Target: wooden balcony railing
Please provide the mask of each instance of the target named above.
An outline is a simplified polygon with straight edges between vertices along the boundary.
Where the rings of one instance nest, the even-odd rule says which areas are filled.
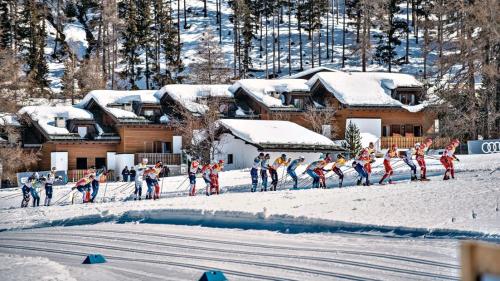
[[[159,161],[160,161],[165,165],[180,165],[181,163],[181,154],[165,153],[136,153],[135,155],[135,159],[136,163],[137,163],[141,162],[144,158],[148,159],[148,163],[150,164],[154,164]]]
[[[392,144],[396,144],[400,148],[409,148],[414,146],[417,142],[421,143],[428,137],[411,137],[395,136],[393,137],[381,137],[380,141],[381,149],[385,149],[389,148]],[[450,142],[450,138],[433,138],[433,143],[430,149],[436,149],[443,148]]]

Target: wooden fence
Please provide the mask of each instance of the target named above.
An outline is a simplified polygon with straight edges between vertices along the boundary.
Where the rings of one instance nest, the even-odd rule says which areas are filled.
[[[416,142],[422,143],[427,137],[402,137],[381,137],[380,141],[381,149],[385,149],[389,148],[392,144],[396,144],[400,148],[409,148],[414,146]],[[433,143],[431,147],[433,149],[438,149],[443,148],[450,142],[450,138],[433,138]]]

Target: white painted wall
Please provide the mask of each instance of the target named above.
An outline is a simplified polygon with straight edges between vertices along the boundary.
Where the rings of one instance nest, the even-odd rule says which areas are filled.
[[[368,139],[361,141],[365,147],[370,142],[374,142],[377,150],[380,150],[380,144],[378,141],[374,140],[373,136],[379,139],[381,138],[382,130],[382,124],[381,119],[363,118],[350,118],[346,120],[346,130],[350,122],[356,125],[359,129],[361,133],[368,133],[374,136],[366,135]]]
[[[241,140],[229,134],[223,134],[220,139],[220,153],[215,156],[215,161],[222,160],[226,161],[224,170],[230,170],[250,168],[252,166],[254,158],[260,153],[255,146],[248,144]],[[279,157],[284,153],[290,158],[295,159],[302,155],[305,159],[305,163],[309,163],[318,160],[321,153],[319,152],[274,152],[276,151],[271,152],[261,151],[264,153],[270,153],[270,160],[271,164],[275,159]],[[233,164],[227,164],[227,154],[233,154]]]
[[[124,166],[128,166],[129,170],[133,165],[134,167],[134,154],[116,154],[115,177],[118,176],[122,179],[121,171],[126,167]]]
[[[106,160],[107,164],[106,168],[109,170],[115,169],[116,165],[116,152],[107,152]]]
[[[182,136],[173,136],[172,145],[172,153],[176,154],[180,154],[182,149]]]
[[[68,152],[51,152],[51,168],[54,167],[55,167],[57,171],[68,171]]]

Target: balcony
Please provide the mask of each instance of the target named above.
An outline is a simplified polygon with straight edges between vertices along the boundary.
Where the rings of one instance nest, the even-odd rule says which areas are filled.
[[[144,158],[148,159],[148,164],[153,164],[159,161],[160,161],[165,165],[180,165],[181,163],[181,158],[182,160],[181,154],[165,153],[136,153],[135,156],[135,162],[137,163],[141,162]]]
[[[380,141],[381,149],[385,149],[389,148],[392,144],[396,144],[400,148],[409,148],[414,146],[417,142],[421,143],[428,137],[411,137],[395,136],[390,137],[381,137]],[[431,147],[433,149],[443,148],[450,142],[450,138],[433,138],[433,143]]]

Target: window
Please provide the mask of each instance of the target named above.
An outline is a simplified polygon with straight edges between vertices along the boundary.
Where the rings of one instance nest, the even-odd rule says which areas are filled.
[[[408,125],[405,125],[405,132],[404,136],[407,137],[413,137],[414,135],[414,126],[410,124],[406,124]]]
[[[227,164],[233,164],[233,159],[234,161],[233,157],[233,154],[228,154],[227,157]]]
[[[414,127],[414,135],[415,137],[419,137],[423,136],[423,132],[422,127],[423,126],[417,125],[415,126]]]
[[[154,115],[154,111],[152,110],[144,110],[144,116],[149,117],[153,116]]]
[[[106,158],[100,158],[96,157],[95,160],[95,165],[96,169],[100,169],[106,166]]]
[[[323,135],[328,138],[331,138],[331,125],[322,125],[322,135]]]
[[[76,169],[87,169],[87,158],[76,158]]]
[[[295,100],[294,98],[294,105],[296,108],[303,109],[304,107],[304,101],[305,100],[296,98]]]
[[[435,133],[439,133],[439,119],[435,119],[434,122],[434,131]]]
[[[391,125],[390,129],[392,137],[393,136],[401,136],[401,126],[399,125]]]
[[[79,126],[77,129],[78,133],[81,138],[85,138],[87,134],[88,130],[88,128],[87,127],[83,127]]]

